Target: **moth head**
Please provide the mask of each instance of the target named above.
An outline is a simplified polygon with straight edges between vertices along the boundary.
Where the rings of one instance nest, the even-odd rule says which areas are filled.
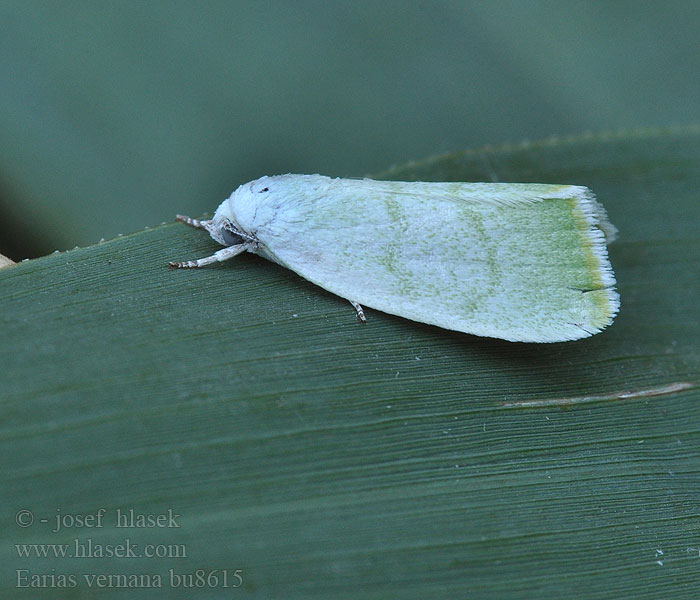
[[[226,246],[230,246],[243,244],[246,240],[243,236],[241,231],[233,225],[230,221],[226,219],[221,222],[219,229],[219,233],[224,245]]]
[[[249,186],[250,193],[254,195],[261,194],[268,194],[271,190],[271,185],[274,178],[269,176],[265,176],[253,181],[248,184]]]
[[[232,193],[230,197],[219,205],[213,217],[205,226],[213,239],[224,246],[233,246],[245,243],[254,239],[240,225],[236,215],[234,207],[231,201],[240,191],[243,186],[241,186]]]
[[[282,188],[279,181],[289,176],[265,176],[256,180],[240,185],[218,208],[210,224],[207,228],[210,234],[216,241],[225,246],[239,245],[245,243],[257,245],[258,241],[256,234],[260,221],[264,224],[272,206],[270,201],[276,197],[275,192],[279,193]]]
[[[208,222],[205,226],[213,239],[224,246],[233,246],[243,244],[251,240],[249,236],[238,227],[228,218],[222,215],[218,211],[212,220]]]

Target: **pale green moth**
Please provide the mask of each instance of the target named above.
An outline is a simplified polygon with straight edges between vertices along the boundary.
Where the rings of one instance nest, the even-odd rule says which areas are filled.
[[[569,185],[492,183],[402,182],[331,178],[323,176],[289,174],[262,178],[240,186],[219,206],[212,220],[198,220],[178,215],[178,220],[207,230],[213,239],[226,247],[208,257],[193,261],[169,263],[176,268],[199,267],[248,251],[274,261],[354,305],[360,319],[365,321],[362,305],[424,323],[471,334],[525,342],[558,342],[589,337],[610,325],[620,306],[605,241],[611,241],[616,231],[589,188]]]

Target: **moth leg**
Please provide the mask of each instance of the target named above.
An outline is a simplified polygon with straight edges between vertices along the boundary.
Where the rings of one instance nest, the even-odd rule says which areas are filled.
[[[243,252],[248,248],[248,244],[238,244],[240,245],[229,246],[222,249],[210,256],[195,260],[180,262],[170,262],[168,266],[175,268],[195,268],[202,267],[215,262],[222,262],[231,258]]]
[[[355,301],[349,300],[349,301],[353,307],[356,311],[358,319],[363,323],[366,323],[366,317],[364,313],[364,311],[361,305]]]
[[[206,225],[211,224],[211,220],[200,220],[189,217],[181,214],[176,214],[176,221],[179,221],[196,228],[206,229]]]

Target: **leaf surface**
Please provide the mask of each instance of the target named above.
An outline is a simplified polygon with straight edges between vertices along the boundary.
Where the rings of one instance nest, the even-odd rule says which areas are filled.
[[[609,250],[623,303],[614,326],[590,339],[553,345],[517,344],[459,334],[368,310],[368,324],[359,325],[349,305],[278,266],[249,255],[197,271],[169,271],[167,261],[205,256],[217,247],[206,234],[174,223],[0,270],[3,384],[0,390],[5,567],[2,573],[2,597],[16,597],[20,573],[75,575],[75,587],[35,589],[34,598],[153,597],[155,590],[137,586],[89,586],[86,574],[160,575],[165,597],[336,598],[697,598],[700,569],[700,322],[697,303],[700,296],[700,134],[692,130],[567,139],[447,155],[377,174],[394,179],[572,183],[592,187],[621,234]],[[83,544],[94,544],[181,545],[186,557],[42,558],[20,556],[15,544]],[[176,514],[178,527],[118,527],[118,510],[141,514]],[[56,515],[95,515],[104,508],[102,527],[56,527]],[[174,575],[217,571],[204,587],[185,588]],[[14,519],[24,508],[33,512],[34,525],[21,528]],[[224,570],[231,586],[241,568],[242,589],[222,590]]]

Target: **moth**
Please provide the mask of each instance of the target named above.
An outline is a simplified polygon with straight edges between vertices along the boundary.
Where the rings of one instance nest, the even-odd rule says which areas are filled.
[[[206,230],[223,248],[207,258],[169,264],[176,268],[200,267],[230,259],[247,250],[292,270],[305,279],[352,303],[360,320],[366,321],[363,306],[451,330],[520,342],[557,342],[581,339],[596,334],[611,324],[620,306],[614,273],[608,257],[607,246],[617,232],[591,191],[583,186],[542,184],[444,182],[403,182],[288,174],[262,177],[237,188],[217,209],[212,220],[200,220],[178,215],[176,220]]]

